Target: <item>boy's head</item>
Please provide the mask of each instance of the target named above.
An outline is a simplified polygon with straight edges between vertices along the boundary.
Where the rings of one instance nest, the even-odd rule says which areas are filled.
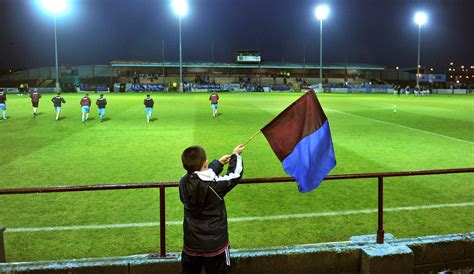
[[[207,167],[207,163],[206,154],[203,148],[199,146],[191,146],[184,150],[182,154],[182,159],[183,167],[187,170],[188,174],[190,174],[196,171],[199,171]]]
[[[150,98],[150,95],[148,94],[145,96],[148,98]]]
[[[62,93],[59,92],[57,92],[56,95],[58,96]]]

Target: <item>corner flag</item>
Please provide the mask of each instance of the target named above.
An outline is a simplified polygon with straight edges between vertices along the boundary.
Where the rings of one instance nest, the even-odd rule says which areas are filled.
[[[299,192],[308,192],[319,186],[321,182],[325,177],[334,167],[336,163],[332,140],[329,126],[327,118],[313,90],[311,90],[290,105],[261,130],[276,155],[281,162],[285,171],[297,181]]]

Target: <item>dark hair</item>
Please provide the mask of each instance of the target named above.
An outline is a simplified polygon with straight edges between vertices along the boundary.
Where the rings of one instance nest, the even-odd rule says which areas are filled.
[[[148,97],[150,97],[150,94],[145,95]]]
[[[183,152],[181,157],[184,169],[186,169],[188,173],[189,174],[190,174],[201,169],[203,165],[206,160],[206,155],[205,151],[202,147],[198,146],[193,146],[186,148]]]

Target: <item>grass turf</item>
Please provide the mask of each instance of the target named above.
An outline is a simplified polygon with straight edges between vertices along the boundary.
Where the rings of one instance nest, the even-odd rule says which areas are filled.
[[[7,104],[9,120],[0,122],[0,130],[2,138],[0,188],[172,181],[177,181],[183,173],[179,156],[186,146],[198,144],[205,147],[209,158],[216,158],[231,151],[236,144],[243,142],[301,94],[296,93],[266,94],[222,94],[219,107],[221,114],[216,119],[212,117],[207,94],[153,94],[156,104],[153,123],[146,123],[142,94],[108,94],[107,120],[101,124],[97,116],[97,109],[92,106],[91,121],[82,124],[79,102],[81,95],[66,94],[61,123],[55,123],[50,95],[44,95],[40,105],[40,115],[33,119],[28,98],[9,95]],[[468,167],[474,167],[474,96],[432,96],[428,97],[352,94],[324,94],[318,96],[330,122],[338,165],[331,174]],[[158,190],[121,190],[95,192],[0,196],[0,224],[8,228],[71,226],[157,222],[159,211]],[[376,180],[326,181],[312,193],[300,194],[294,183],[238,186],[226,198],[229,218],[251,217],[353,210],[376,208]],[[18,261],[110,256],[154,252],[159,251],[159,228],[147,227],[26,232],[5,232],[7,261]],[[230,238],[233,248],[247,248],[346,240],[353,235],[376,233],[376,213],[320,217],[230,222]],[[397,207],[474,202],[473,178],[470,174],[385,179],[385,208]],[[474,231],[472,205],[457,208],[426,209],[385,213],[385,231],[403,237]],[[245,178],[286,176],[264,137],[260,135],[247,146],[244,156]],[[167,221],[181,221],[183,212],[176,188],[167,189]],[[178,224],[169,224],[167,228],[167,251],[179,251],[182,244],[182,227]]]

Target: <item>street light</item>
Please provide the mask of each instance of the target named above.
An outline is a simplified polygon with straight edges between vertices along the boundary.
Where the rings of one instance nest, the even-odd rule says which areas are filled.
[[[55,60],[56,82],[56,92],[60,91],[59,75],[58,56],[57,35],[57,28],[56,19],[57,15],[65,11],[67,7],[67,3],[66,0],[41,0],[44,9],[54,15],[54,28],[55,50]]]
[[[421,31],[421,26],[427,22],[427,17],[426,13],[422,12],[417,12],[414,17],[414,21],[418,24],[418,55],[417,62],[418,66],[417,67],[416,86],[419,87],[419,81],[420,75],[419,71],[420,67],[420,51]]]
[[[175,13],[179,18],[179,58],[180,66],[179,91],[182,92],[183,90],[183,82],[182,63],[182,37],[181,32],[182,34],[181,27],[181,23],[182,17],[186,15],[188,12],[188,5],[186,0],[173,0],[172,5],[173,9]]]
[[[319,90],[321,93],[322,89],[322,41],[323,21],[324,20],[328,17],[329,13],[329,7],[326,5],[318,5],[315,10],[315,14],[316,18],[320,21],[320,75]]]

